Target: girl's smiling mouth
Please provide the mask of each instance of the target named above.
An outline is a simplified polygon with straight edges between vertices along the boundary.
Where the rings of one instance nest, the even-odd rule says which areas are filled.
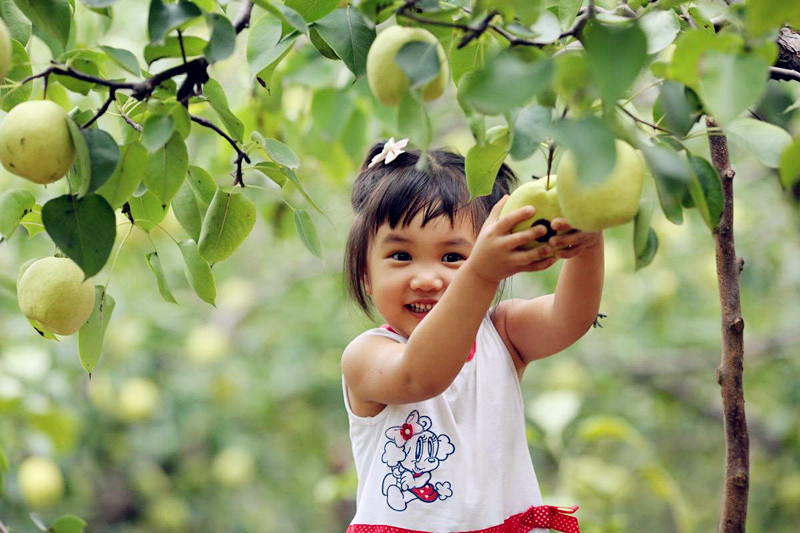
[[[413,302],[404,306],[413,313],[418,314],[424,316],[433,308],[436,302],[433,301],[429,302]]]

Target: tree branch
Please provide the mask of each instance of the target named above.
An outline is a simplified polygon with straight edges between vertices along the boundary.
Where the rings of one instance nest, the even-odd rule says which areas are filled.
[[[249,26],[253,5],[252,0],[243,0],[240,6],[233,24],[236,34],[238,34]]]
[[[741,313],[739,289],[739,279],[741,263],[735,252],[733,228],[733,178],[735,174],[730,165],[727,139],[723,133],[708,133],[712,162],[721,180],[725,204],[719,224],[714,231],[718,285],[721,308],[722,336],[722,352],[721,363],[716,373],[721,389],[726,449],[726,466],[723,503],[719,526],[719,533],[745,533],[749,485],[749,436],[746,421],[742,378],[743,372],[743,335],[744,323]],[[715,130],[719,127],[713,117],[706,117],[706,123],[708,130]]]
[[[239,147],[235,140],[213,123],[201,117],[193,115],[190,115],[190,119],[194,122],[213,130],[228,141],[237,153],[236,170],[234,184],[244,187],[242,167],[242,161],[249,163],[251,162],[248,155],[243,151]]]

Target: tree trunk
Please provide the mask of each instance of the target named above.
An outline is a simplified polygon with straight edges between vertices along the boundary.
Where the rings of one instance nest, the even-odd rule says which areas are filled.
[[[722,343],[721,363],[717,370],[717,380],[721,387],[726,449],[726,464],[723,503],[719,526],[719,533],[736,533],[745,532],[749,484],[749,437],[746,422],[742,379],[743,371],[743,337],[744,323],[741,313],[739,289],[739,277],[744,262],[735,253],[733,226],[733,178],[735,173],[730,166],[727,139],[723,133],[708,131],[712,162],[718,173],[722,184],[725,206],[718,226],[714,231],[718,285],[721,305]],[[709,130],[718,130],[717,124],[713,118],[708,117],[705,122]]]

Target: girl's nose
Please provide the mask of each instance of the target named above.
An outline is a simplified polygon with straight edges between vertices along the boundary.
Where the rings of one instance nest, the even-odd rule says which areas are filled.
[[[436,272],[432,270],[417,271],[410,282],[410,287],[412,290],[427,291],[438,291],[442,289],[444,285],[444,282],[441,276]]]

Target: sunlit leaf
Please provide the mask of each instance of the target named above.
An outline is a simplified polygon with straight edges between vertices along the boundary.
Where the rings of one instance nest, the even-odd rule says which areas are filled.
[[[300,14],[306,22],[313,22],[323,17],[332,11],[337,7],[339,0],[287,0],[285,4]]]
[[[2,8],[2,17],[9,31],[11,38],[26,46],[32,34],[32,23],[16,5],[14,0],[1,0],[0,5]]]
[[[433,135],[433,129],[424,104],[420,98],[414,92],[406,92],[403,97],[397,109],[397,132],[399,137],[409,138],[412,143],[422,150],[427,150]]]
[[[81,364],[88,374],[92,373],[101,357],[104,338],[106,330],[115,306],[115,299],[107,293],[104,286],[96,285],[95,290],[95,302],[93,311],[87,321],[78,332],[78,347]]]
[[[154,193],[160,199],[163,204],[167,204],[177,192],[185,179],[188,168],[188,152],[184,141],[178,133],[174,133],[168,143],[162,148],[150,155],[144,177],[144,182],[148,189]]]
[[[32,74],[32,68],[27,51],[24,46],[15,40],[11,41],[12,48],[11,67],[6,76],[6,84],[11,81],[19,82]],[[15,106],[29,99],[33,90],[33,83],[25,83],[27,84],[0,88],[0,108],[7,112]]]
[[[121,148],[120,161],[111,177],[96,192],[106,198],[113,209],[121,207],[135,192],[143,177],[147,164],[148,155],[147,151],[139,141],[134,140],[127,143]]]
[[[87,524],[84,520],[77,516],[73,515],[65,515],[60,517],[51,525],[50,530],[54,533],[83,533]]]
[[[758,55],[729,54],[717,52],[709,52],[704,59],[704,66],[699,82],[699,94],[705,107],[719,123],[725,125],[759,101],[767,86],[769,65]]]
[[[512,144],[510,148],[510,154],[513,159],[518,160],[524,160],[532,155],[540,144],[549,138],[552,115],[552,109],[536,105],[524,109],[517,115],[514,121],[514,132]]]
[[[163,115],[158,114],[149,116],[143,125],[143,133],[141,139],[141,143],[147,150],[150,154],[162,148],[170,139],[175,129],[175,125],[174,120],[171,115]]]
[[[32,210],[36,202],[35,197],[31,192],[25,189],[11,189],[0,194],[0,234],[8,240],[25,215]]]
[[[276,59],[280,56],[281,51],[278,50],[278,44],[281,39],[282,31],[282,25],[280,20],[272,14],[267,13],[256,20],[249,29],[246,54],[248,64],[250,68],[250,73],[251,77],[255,77],[258,73],[268,66]]]
[[[220,118],[229,134],[236,140],[241,143],[243,139],[244,127],[242,121],[231,112],[225,92],[221,85],[215,80],[211,78],[204,84],[203,93],[214,110]]]
[[[666,144],[659,144],[651,146],[642,146],[642,152],[654,178],[661,206],[666,218],[675,224],[681,224],[683,220],[681,200],[686,194],[691,175],[691,171],[685,159]]]
[[[470,148],[465,159],[465,170],[469,192],[471,197],[475,197],[487,195],[491,193],[497,174],[507,154],[506,150],[502,147],[490,144],[482,146],[477,144]]]
[[[782,153],[792,142],[792,137],[787,131],[780,127],[761,120],[745,117],[739,117],[729,123],[725,130],[731,140],[742,144],[748,148],[765,166],[777,169],[780,165],[780,158]]]
[[[294,213],[294,219],[295,227],[303,243],[310,252],[319,259],[322,259],[322,248],[313,222],[309,214],[303,210],[296,210]]]
[[[31,22],[33,27],[59,44],[62,49],[66,49],[70,34],[71,10],[69,0],[14,0],[17,6]]]
[[[199,254],[211,265],[228,258],[241,244],[251,231],[255,223],[256,215],[255,204],[241,192],[225,192],[218,188],[203,221],[198,247]]]
[[[160,44],[149,43],[144,50],[144,57],[145,61],[148,65],[159,59],[168,58],[181,58],[184,54],[188,57],[194,57],[202,54],[208,44],[206,40],[195,36],[184,36],[180,39],[173,37],[169,37]]]
[[[606,177],[613,169],[616,161],[615,137],[606,125],[600,120],[592,116],[577,120],[567,119],[553,123],[552,130],[555,138],[560,145],[571,153],[574,158],[579,180],[585,184],[597,183]]]
[[[710,162],[700,156],[690,155],[689,160],[693,175],[689,185],[689,192],[695,205],[709,229],[713,231],[717,226],[724,208],[724,198],[719,176]]]
[[[155,276],[159,293],[166,302],[173,303],[177,303],[177,302],[171,292],[157,252],[150,252],[145,257],[148,266]]]
[[[83,197],[90,193],[95,191],[108,181],[117,168],[120,158],[120,152],[119,147],[113,137],[105,131],[98,128],[85,128],[80,130],[85,138],[89,156],[90,170],[89,176],[81,176],[81,188],[77,196]],[[85,168],[81,164],[81,169]]]
[[[160,199],[152,191],[146,191],[143,195],[129,199],[130,212],[136,226],[148,233],[164,220],[168,211],[168,207],[163,205]]]
[[[583,30],[581,39],[586,49],[589,59],[589,67],[598,86],[602,98],[608,103],[614,103],[626,92],[645,65],[647,57],[647,38],[638,24],[613,25],[590,21]]]
[[[179,242],[179,247],[185,263],[185,274],[190,285],[198,296],[203,300],[215,306],[216,292],[216,286],[212,271],[206,260],[201,257],[197,249],[197,244],[192,239]]]
[[[674,10],[653,10],[641,17],[639,23],[647,38],[647,54],[653,54],[662,50],[668,46],[673,42],[680,31],[680,20]]]
[[[136,56],[131,52],[127,50],[108,46],[102,46],[101,44],[100,48],[105,51],[108,56],[117,64],[129,72],[137,76],[141,75],[141,70]]]
[[[300,164],[299,158],[290,147],[275,139],[263,137],[259,132],[253,132],[251,135],[252,140],[257,141],[267,155],[277,164],[293,169],[298,168]]]
[[[113,209],[103,197],[97,194],[90,194],[80,200],[75,195],[64,195],[50,200],[43,206],[41,215],[43,223],[48,234],[61,251],[81,267],[87,277],[92,277],[102,269],[108,259],[116,237],[116,221]]]
[[[192,165],[188,169],[187,181],[194,191],[198,198],[200,207],[203,212],[207,211],[208,206],[215,196],[217,189],[216,183],[210,174],[202,167]]]
[[[800,138],[793,140],[793,143],[786,148],[781,156],[780,161],[779,172],[782,185],[787,189],[793,187],[800,179]]]
[[[639,209],[634,219],[633,247],[634,247],[635,266],[636,270],[643,268],[649,264],[655,256],[658,245],[658,240],[656,234],[650,225],[654,208],[654,202],[652,198],[643,196],[640,202]]]
[[[45,230],[41,217],[41,205],[37,204],[33,206],[33,208],[24,215],[21,220],[21,224],[27,231],[29,235],[29,238],[32,238]]]
[[[196,194],[187,180],[181,187],[178,192],[173,198],[171,202],[171,206],[176,217],[181,226],[192,239],[199,240],[204,212],[201,212]]]
[[[411,41],[403,45],[398,51],[395,57],[396,62],[409,79],[409,89],[422,87],[429,82],[438,76],[440,69],[437,44],[418,41]]]

